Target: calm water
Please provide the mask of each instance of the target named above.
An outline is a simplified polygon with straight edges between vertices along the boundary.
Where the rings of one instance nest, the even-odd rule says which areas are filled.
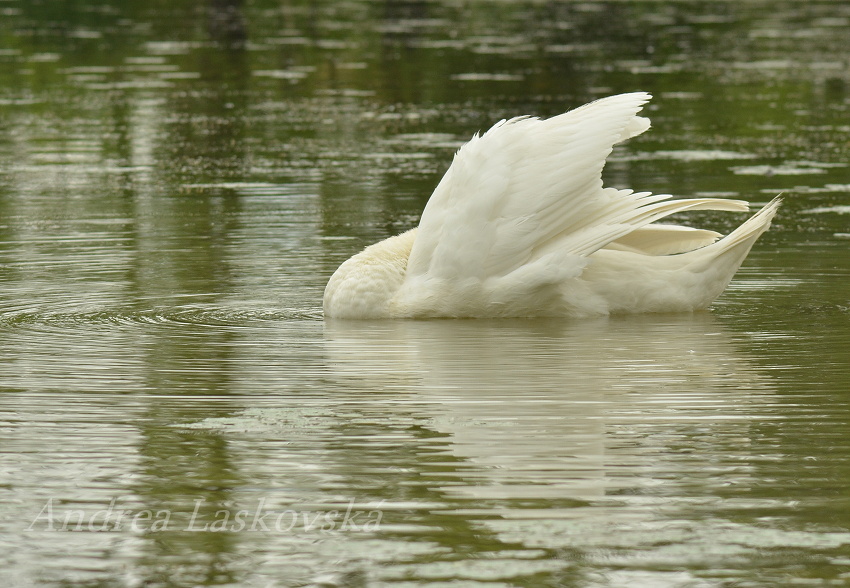
[[[7,586],[284,586],[609,587],[846,586],[850,581],[850,8],[845,2],[315,2],[262,0],[49,2],[0,0],[0,567]],[[567,321],[323,322],[320,293],[337,264],[368,243],[411,227],[460,143],[500,118],[521,114],[551,115],[606,94],[639,89],[653,92],[653,130],[616,151],[605,171],[608,185],[677,194],[743,197],[759,204],[784,191],[787,204],[724,296],[709,313]],[[737,215],[702,213],[688,219],[724,231],[741,221]]]

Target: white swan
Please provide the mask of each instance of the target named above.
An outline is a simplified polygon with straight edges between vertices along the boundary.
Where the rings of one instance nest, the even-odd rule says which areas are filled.
[[[709,198],[669,200],[670,196],[602,187],[601,171],[614,145],[646,131],[650,120],[636,115],[651,96],[640,92],[608,97],[546,120],[526,116],[498,122],[482,136],[476,135],[460,149],[423,211],[419,227],[372,245],[343,263],[331,277],[324,292],[325,317],[352,319],[454,317],[590,316],[617,313],[690,311],[706,308],[723,292],[758,237],[767,229],[781,201],[778,197],[726,237],[712,231],[653,223],[672,213],[691,210],[748,211],[745,201]]]

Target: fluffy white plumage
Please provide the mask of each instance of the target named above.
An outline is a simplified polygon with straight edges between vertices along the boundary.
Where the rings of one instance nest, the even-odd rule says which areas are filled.
[[[588,316],[615,313],[692,311],[707,308],[726,287],[758,237],[768,228],[781,200],[777,198],[723,239],[714,231],[653,223],[671,214],[689,210],[748,211],[745,201],[708,198],[670,200],[670,196],[602,187],[602,169],[614,145],[646,131],[650,120],[636,115],[651,95],[638,92],[608,97],[546,120],[526,116],[500,121],[482,136],[477,135],[460,149],[426,205],[417,228],[372,245],[343,263],[329,280],[324,295],[325,317],[356,319],[378,318]]]

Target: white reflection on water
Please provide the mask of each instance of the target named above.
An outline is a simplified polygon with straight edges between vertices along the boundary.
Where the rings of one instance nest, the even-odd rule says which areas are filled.
[[[327,359],[338,384],[383,403],[388,389],[411,389],[418,415],[427,428],[444,436],[444,459],[419,470],[425,486],[445,499],[448,511],[472,525],[480,535],[505,546],[552,550],[593,567],[599,573],[586,576],[584,585],[711,585],[695,570],[724,561],[771,562],[770,548],[838,549],[850,542],[850,534],[819,529],[787,530],[718,514],[722,512],[793,508],[789,500],[744,492],[765,483],[760,463],[784,458],[779,454],[767,454],[758,428],[771,421],[782,422],[788,415],[769,373],[760,371],[734,337],[710,314],[624,317],[575,322],[536,321],[326,322]],[[442,561],[384,565],[384,579],[457,576],[479,579],[503,572],[501,564],[529,574],[539,572],[530,564],[556,562],[551,559],[508,563],[508,553],[492,562]],[[397,407],[386,407],[388,418]]]
[[[642,468],[658,468],[666,441],[652,436],[652,425],[692,428],[695,435],[704,434],[706,425],[721,444],[730,438],[745,438],[751,420],[770,418],[759,409],[771,401],[770,381],[751,365],[709,313],[679,316],[626,317],[574,322],[536,320],[528,321],[326,322],[327,359],[341,385],[367,393],[401,386],[414,388],[428,428],[448,436],[451,456],[465,464],[447,484],[445,471],[435,486],[448,496],[479,498],[593,498],[636,485],[658,483],[653,473]],[[643,451],[651,451],[655,459],[640,459]],[[669,436],[667,443],[679,443],[681,436]],[[709,445],[705,452],[721,450]]]

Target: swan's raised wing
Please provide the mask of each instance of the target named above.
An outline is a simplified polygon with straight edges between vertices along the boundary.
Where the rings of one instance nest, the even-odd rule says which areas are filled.
[[[408,263],[406,281],[419,278],[457,280],[503,277],[538,260],[553,265],[547,258],[557,254],[560,278],[571,272],[569,264],[574,263],[575,275],[581,271],[584,257],[636,229],[674,212],[704,208],[746,210],[745,203],[709,199],[665,201],[668,197],[602,187],[601,171],[614,145],[649,129],[649,120],[636,115],[651,96],[641,92],[607,97],[548,120],[522,117],[500,122],[462,147],[425,207]]]
[[[524,117],[499,122],[482,136],[476,136],[461,148],[424,209],[408,264],[408,276],[424,275],[450,279],[504,275],[528,262],[532,258],[535,248],[551,240],[564,231],[593,224],[609,203],[610,196],[603,193],[601,174],[606,159],[615,144],[649,128],[649,120],[635,116],[651,96],[646,93],[632,93],[605,98],[564,114],[546,120]]]

